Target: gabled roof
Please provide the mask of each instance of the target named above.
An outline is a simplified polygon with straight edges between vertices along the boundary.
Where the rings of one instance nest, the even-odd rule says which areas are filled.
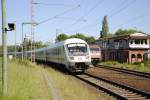
[[[134,33],[123,35],[118,35],[120,36],[115,35],[111,37],[100,38],[99,40],[103,40],[116,39],[124,39],[135,38],[142,39],[146,39],[150,38],[150,35],[145,33],[140,32],[142,33],[136,32],[138,33]]]

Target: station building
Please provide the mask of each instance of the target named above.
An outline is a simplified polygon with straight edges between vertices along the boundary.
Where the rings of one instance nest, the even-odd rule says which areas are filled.
[[[118,36],[116,36],[108,38],[102,38],[97,41],[97,42],[101,47],[101,51],[102,61],[107,61],[111,60],[111,61],[115,60],[113,61],[118,61],[123,63],[124,62],[128,63],[141,62],[144,60],[144,54],[147,53],[150,47],[149,41],[150,37],[148,34],[142,33],[133,33],[133,34]]]

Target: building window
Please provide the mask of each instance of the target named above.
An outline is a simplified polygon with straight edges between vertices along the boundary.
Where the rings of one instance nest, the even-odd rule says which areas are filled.
[[[147,40],[145,39],[144,38],[144,43],[147,44]]]
[[[133,41],[131,39],[130,44],[133,44]]]
[[[141,54],[137,54],[137,58],[142,58],[142,55]]]
[[[143,44],[143,41],[145,40],[141,40],[141,44]]]
[[[133,54],[132,53],[131,58],[136,58],[135,54]]]
[[[135,44],[140,44],[140,40],[136,39],[135,42]]]

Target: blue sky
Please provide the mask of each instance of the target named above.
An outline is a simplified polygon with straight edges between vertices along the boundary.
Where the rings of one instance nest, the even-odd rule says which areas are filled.
[[[141,30],[147,33],[150,33],[150,0],[34,0],[34,2],[39,4],[34,5],[34,20],[39,23],[40,23],[35,29],[35,40],[46,42],[51,41],[51,42],[55,39],[56,35],[56,29],[58,33],[65,33],[69,35],[77,33],[82,33],[86,35],[87,36],[93,36],[97,39],[99,37],[99,33],[101,29],[102,21],[103,17],[106,15],[108,16],[108,20],[110,33],[114,33],[117,29],[122,28],[126,29],[129,28],[135,28],[139,30]],[[6,0],[7,22],[11,22],[16,21],[17,43],[21,43],[21,24],[24,22],[30,22],[30,4],[31,0]],[[12,32],[8,32],[8,44],[10,45],[14,44],[14,31]],[[24,25],[24,32],[27,36],[31,36],[30,29],[30,25]],[[0,38],[0,45],[1,43],[1,36]],[[1,15],[0,18],[1,19]],[[0,21],[1,24],[1,20]]]

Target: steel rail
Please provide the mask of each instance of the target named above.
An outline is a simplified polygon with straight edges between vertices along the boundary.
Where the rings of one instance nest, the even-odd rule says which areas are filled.
[[[72,75],[79,79],[97,88],[98,89],[103,91],[117,98],[118,99],[124,100],[135,99],[139,100],[146,99],[150,99],[150,93],[145,92],[132,87],[130,87],[126,85],[113,81],[102,78],[88,74],[89,73],[83,73],[85,74],[77,75]]]
[[[103,65],[99,65],[95,67],[100,68],[102,68],[116,71],[125,73],[134,75],[147,78],[150,78],[150,73],[143,72],[130,70],[121,68],[118,68],[110,66]]]

